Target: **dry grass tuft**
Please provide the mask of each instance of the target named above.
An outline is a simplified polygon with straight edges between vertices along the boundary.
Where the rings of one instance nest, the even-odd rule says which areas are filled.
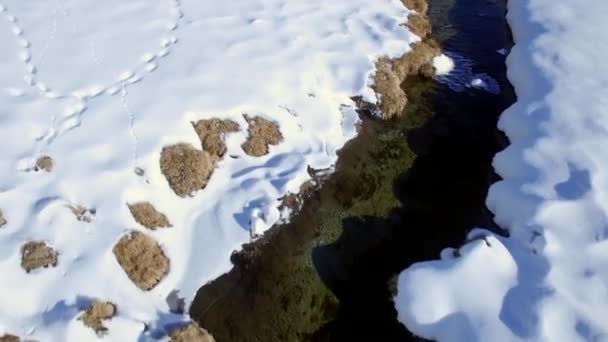
[[[91,215],[94,215],[94,211],[85,207],[78,205],[68,205],[68,207],[75,216],[76,216],[77,220],[84,222],[89,223],[92,221]]]
[[[5,335],[0,336],[0,342],[20,342],[20,338],[14,335],[9,334],[5,334]]]
[[[258,157],[268,154],[270,145],[277,145],[284,139],[277,124],[277,123],[258,116],[251,118],[245,114],[245,118],[249,125],[248,132],[248,136],[246,142],[241,145],[246,154],[251,156]]]
[[[400,115],[404,109],[407,103],[407,97],[405,92],[401,87],[402,81],[394,71],[393,66],[393,62],[387,58],[381,58],[376,63],[376,72],[374,79],[373,89],[379,95],[379,106],[384,119],[389,119]]]
[[[53,169],[53,161],[51,157],[47,156],[42,156],[37,159],[36,164],[34,168],[35,171],[44,170],[50,173]]]
[[[79,320],[82,320],[84,325],[93,329],[98,335],[102,335],[108,330],[103,324],[103,320],[108,320],[115,316],[116,312],[116,307],[113,303],[109,302],[103,302],[96,299],[91,302],[84,314],[79,317]]]
[[[113,252],[118,262],[123,269],[134,284],[143,290],[149,290],[156,286],[167,273],[169,269],[169,261],[162,249],[156,241],[150,237],[138,231],[133,231],[128,234],[124,235],[114,247]]]
[[[3,211],[0,208],[0,227],[4,226],[7,222],[7,220],[5,219]]]
[[[434,71],[432,63],[433,58],[441,54],[441,49],[436,41],[428,39],[421,42],[418,42],[411,45],[412,50],[400,58],[393,61],[393,69],[398,77],[402,79],[412,75],[417,75],[427,77],[431,77],[434,75]]]
[[[415,10],[417,12],[422,14],[426,14],[428,10],[428,5],[427,0],[403,0],[403,2],[406,7],[411,10]]]
[[[189,144],[183,143],[163,147],[160,159],[160,165],[161,171],[167,180],[172,190],[179,196],[183,197],[192,196],[194,192],[205,187],[213,171],[215,164],[212,158],[207,152],[196,149]]]
[[[132,204],[128,204],[129,209],[136,222],[145,227],[152,230],[156,230],[158,228],[164,228],[172,226],[165,215],[154,208],[151,203],[147,202],[140,202]]]
[[[431,25],[430,21],[427,16],[416,13],[409,13],[408,20],[406,25],[410,31],[422,39],[426,38],[430,35],[431,31]]]
[[[226,152],[226,148],[224,138],[227,133],[231,133],[238,132],[240,129],[239,124],[229,119],[223,120],[215,118],[207,120],[201,120],[195,123],[193,121],[193,126],[201,141],[202,149],[211,155],[219,158],[223,157]]]
[[[300,185],[299,193],[288,193],[281,198],[278,199],[282,201],[278,208],[281,212],[286,208],[291,211],[290,215],[297,213],[301,208],[305,199],[309,197],[311,193],[317,189],[317,185],[314,180],[309,180]]]
[[[170,334],[170,342],[215,342],[215,341],[212,335],[204,329],[199,326],[196,322],[191,322],[187,325],[173,330]]]
[[[399,58],[392,59],[384,58],[380,58],[376,63],[376,71],[373,88],[379,96],[379,102],[378,106],[384,119],[390,119],[401,115],[407,103],[407,96],[404,90],[401,86],[405,79],[410,76],[433,77],[434,71],[432,64],[432,59],[441,53],[440,47],[434,40],[429,38],[431,31],[431,25],[427,15],[428,7],[426,0],[403,0],[404,5],[409,9],[417,11],[414,13],[410,13],[407,24],[408,28],[423,40],[411,45],[412,50]]]
[[[57,264],[58,253],[44,242],[40,241],[29,241],[22,246],[21,251],[22,252],[21,267],[27,272],[40,268],[46,268],[50,266],[55,267]]]

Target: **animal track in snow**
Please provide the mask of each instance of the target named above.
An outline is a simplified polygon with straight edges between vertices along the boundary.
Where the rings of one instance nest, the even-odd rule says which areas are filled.
[[[36,69],[34,65],[31,62],[32,55],[31,50],[31,44],[28,40],[24,38],[24,29],[19,24],[17,17],[10,13],[8,7],[2,3],[0,3],[0,13],[9,24],[11,28],[11,32],[21,48],[21,50],[18,54],[19,59],[24,63],[25,74],[23,78],[25,82],[28,86],[35,86],[36,82],[34,76]]]
[[[126,98],[128,93],[127,88],[126,82],[122,82],[122,87],[120,91],[121,99],[121,103],[124,110],[127,114],[129,118],[129,132],[133,141],[132,145],[132,158],[133,168],[135,169],[140,168],[137,166],[138,154],[138,139],[134,127],[135,115],[129,106]]]
[[[37,74],[45,62],[45,56],[52,43],[56,38],[58,30],[58,23],[61,18],[70,25],[70,29],[74,34],[79,30],[69,10],[62,2],[55,0],[52,15],[53,19],[48,30],[48,35],[38,55],[38,65],[33,63],[32,43],[26,38],[27,33],[23,27],[19,25],[19,20],[4,3],[0,2],[0,13],[10,24],[13,35],[21,48],[18,58],[24,63],[24,72],[23,79],[26,85],[35,90],[42,96],[49,99],[73,98],[81,103],[80,109],[68,108],[68,112],[58,123],[54,115],[51,121],[51,125],[42,139],[46,144],[50,144],[55,138],[78,126],[80,122],[80,117],[86,110],[89,105],[89,99],[97,97],[104,94],[112,96],[121,93],[121,100],[130,118],[130,133],[135,137],[133,130],[134,116],[126,104],[124,94],[130,85],[143,81],[146,74],[154,72],[163,58],[169,55],[173,47],[178,41],[175,32],[179,27],[179,23],[183,15],[180,2],[176,0],[167,0],[169,19],[165,32],[166,36],[159,39],[161,45],[156,52],[143,54],[136,65],[132,68],[117,74],[115,81],[105,85],[95,85],[85,88],[77,89],[66,93],[56,92],[48,83],[38,79]],[[93,53],[92,64],[100,64],[95,41],[90,41],[90,47]],[[21,96],[26,92],[19,89],[14,89],[10,92],[14,96]]]

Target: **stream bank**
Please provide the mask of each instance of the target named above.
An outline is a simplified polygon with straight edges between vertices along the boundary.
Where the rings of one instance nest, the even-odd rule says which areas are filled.
[[[513,92],[507,80],[503,54],[496,52],[511,45],[503,1],[469,0],[431,0],[429,4],[434,36],[445,50],[470,62],[471,73],[488,75],[503,89],[497,94],[472,87],[462,89],[453,87],[457,80],[433,81],[417,77],[409,77],[403,85],[409,100],[403,116],[391,121],[382,121],[363,116],[360,134],[342,149],[336,171],[325,180],[321,188],[309,193],[301,209],[288,224],[274,227],[261,238],[233,255],[233,270],[201,288],[190,309],[190,316],[214,334],[217,341],[341,341],[380,338],[384,341],[416,340],[397,320],[392,300],[394,275],[414,262],[436,258],[444,247],[461,245],[468,230],[476,226],[494,227],[491,216],[484,203],[489,185],[497,179],[490,164],[494,154],[507,144],[496,127],[498,115],[514,101]]]

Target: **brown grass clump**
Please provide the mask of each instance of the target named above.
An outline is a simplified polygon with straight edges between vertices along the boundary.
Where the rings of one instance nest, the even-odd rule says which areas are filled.
[[[412,76],[433,77],[434,73],[434,69],[432,65],[432,59],[440,54],[441,50],[437,42],[429,38],[431,30],[430,22],[427,15],[428,6],[425,0],[404,0],[404,3],[407,8],[415,10],[418,13],[411,13],[408,18],[407,26],[412,32],[420,37],[422,41],[415,43],[411,45],[412,50],[399,58],[392,59],[386,58],[380,58],[376,63],[376,73],[374,77],[374,84],[372,88],[379,96],[379,106],[383,119],[390,119],[401,115],[407,103],[407,96],[404,90],[401,86],[403,82],[407,77]]]
[[[132,204],[127,204],[130,211],[132,215],[136,222],[145,227],[152,230],[156,230],[158,228],[164,228],[172,226],[165,215],[155,209],[151,203],[147,202],[139,202]]]
[[[284,139],[277,124],[277,123],[258,116],[251,118],[245,114],[245,118],[249,125],[248,132],[248,136],[246,142],[241,145],[246,154],[251,156],[258,157],[268,154],[270,145],[277,145]]]
[[[423,39],[429,36],[431,32],[431,25],[430,21],[427,16],[416,13],[409,13],[408,20],[406,25],[410,31],[422,39]]]
[[[373,88],[376,93],[379,94],[379,107],[385,120],[394,117],[399,116],[404,109],[407,102],[407,97],[405,92],[401,87],[402,80],[398,76],[393,69],[393,62],[387,58],[381,58],[376,63],[376,71]]]
[[[219,158],[223,157],[226,152],[226,148],[224,140],[225,135],[228,133],[238,132],[240,129],[239,124],[229,119],[223,120],[212,118],[214,119],[202,120],[195,123],[193,121],[193,126],[201,141],[202,149],[211,155]]]
[[[3,212],[0,208],[0,227],[4,226],[7,222],[7,221],[4,216]]]
[[[57,263],[57,259],[58,253],[53,249],[41,241],[29,241],[23,245],[21,250],[22,254],[21,265],[24,270],[29,273],[32,270],[40,268],[46,268],[50,266],[55,267]]]
[[[419,13],[427,13],[428,9],[428,5],[427,0],[402,0],[407,9],[413,10]]]
[[[204,329],[199,326],[196,322],[191,322],[185,326],[178,328],[174,330],[169,334],[171,342],[215,342],[215,341],[212,335]]]
[[[434,75],[434,71],[432,63],[433,58],[441,54],[441,49],[436,41],[429,39],[421,42],[417,42],[411,45],[412,50],[393,62],[393,68],[398,77],[405,79],[408,76],[413,75],[417,75],[425,77],[431,77]]]
[[[150,237],[138,231],[133,231],[128,234],[124,235],[114,247],[113,252],[118,262],[123,269],[134,284],[143,290],[149,290],[156,286],[169,270],[169,261],[162,249],[156,241]]]
[[[83,321],[84,325],[91,328],[99,335],[103,334],[108,330],[103,324],[103,320],[108,320],[115,316],[116,312],[116,307],[113,303],[109,302],[103,302],[96,299],[91,302],[84,314],[79,317],[79,320]]]
[[[207,152],[196,149],[189,144],[183,143],[163,147],[160,159],[160,165],[161,171],[167,180],[172,190],[179,196],[183,197],[192,196],[194,192],[205,187],[212,173],[215,166],[212,158]]]
[[[51,157],[47,156],[42,156],[37,159],[36,164],[34,168],[35,171],[44,170],[47,172],[51,172],[53,168],[53,161]]]
[[[5,335],[0,336],[0,342],[20,342],[20,338],[14,335],[9,334],[5,334]]]

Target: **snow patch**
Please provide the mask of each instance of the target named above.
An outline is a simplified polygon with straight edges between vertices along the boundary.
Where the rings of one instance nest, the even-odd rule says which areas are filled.
[[[441,54],[441,55],[434,57],[432,62],[435,69],[436,75],[440,76],[449,74],[454,68],[455,66],[454,61],[448,56],[444,54]]]
[[[495,321],[492,317],[500,314],[504,293],[517,283],[517,266],[510,252],[497,237],[489,236],[482,240],[477,240],[459,249],[459,257],[416,264],[400,275],[398,281],[398,294],[395,300],[398,306],[409,309],[399,311],[398,317],[400,321],[411,323],[408,327],[413,331],[425,337],[442,341],[454,340],[452,336],[458,336],[464,341],[486,340],[482,337],[509,335],[508,330],[500,321]]]

